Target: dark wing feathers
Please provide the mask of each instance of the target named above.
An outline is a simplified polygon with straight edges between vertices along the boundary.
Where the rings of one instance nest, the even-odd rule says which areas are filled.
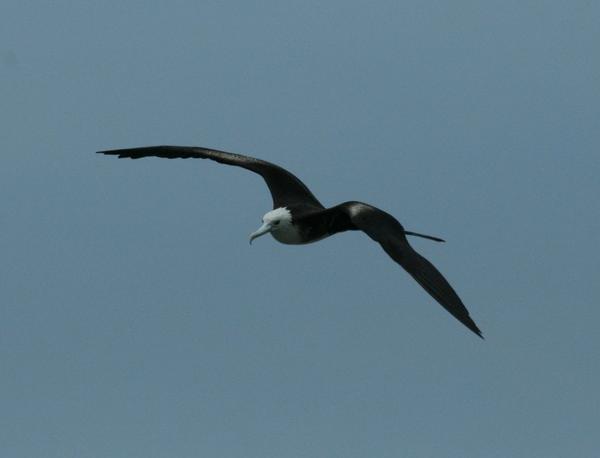
[[[442,306],[457,319],[477,335],[483,339],[482,333],[470,316],[468,311],[457,294],[440,272],[426,259],[414,250],[408,243],[402,225],[392,216],[372,206],[357,202],[349,202],[330,209],[348,215],[356,228],[361,230],[374,240],[381,244],[386,253],[399,264]]]
[[[115,155],[121,158],[137,159],[152,156],[170,159],[181,158],[195,158],[210,159],[220,163],[245,168],[262,176],[272,195],[274,208],[298,205],[309,212],[302,218],[308,221],[312,219],[314,224],[325,225],[320,229],[331,234],[350,229],[360,229],[381,245],[388,255],[405,269],[427,292],[450,313],[477,335],[483,338],[481,332],[469,315],[468,311],[454,290],[442,275],[430,262],[415,251],[409,244],[406,238],[404,229],[394,217],[372,206],[358,202],[348,202],[326,210],[307,187],[296,177],[286,170],[274,164],[247,156],[199,147],[163,146],[151,146],[138,148],[100,151],[99,154]]]
[[[308,188],[295,176],[286,170],[274,164],[262,160],[247,156],[211,149],[199,147],[169,146],[151,146],[137,148],[99,151],[98,154],[115,155],[121,158],[137,159],[147,157],[157,157],[170,159],[183,158],[181,159],[194,158],[209,159],[224,164],[245,168],[262,176],[266,183],[272,195],[274,208],[283,207],[295,204],[307,204],[319,208],[324,208]]]

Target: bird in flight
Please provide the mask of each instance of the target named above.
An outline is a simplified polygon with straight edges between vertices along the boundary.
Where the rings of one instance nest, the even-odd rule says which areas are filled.
[[[303,244],[312,243],[338,233],[350,230],[360,230],[367,234],[371,239],[380,244],[384,251],[410,274],[431,296],[451,314],[479,337],[483,338],[482,334],[458,295],[438,270],[426,259],[414,250],[409,244],[406,236],[417,236],[443,243],[441,238],[405,230],[401,224],[391,215],[371,205],[356,201],[349,201],[326,209],[301,180],[282,167],[253,157],[200,147],[176,146],[151,146],[126,149],[99,151],[98,154],[113,155],[123,158],[137,159],[147,157],[157,157],[170,159],[183,158],[196,158],[213,160],[220,163],[244,168],[260,175],[265,181],[270,191],[274,208],[263,216],[261,227],[250,235],[250,244],[256,238],[269,233],[278,241],[285,244]]]

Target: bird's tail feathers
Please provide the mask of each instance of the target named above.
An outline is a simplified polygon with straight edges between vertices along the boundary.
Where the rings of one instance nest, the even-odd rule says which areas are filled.
[[[408,231],[405,230],[404,232],[406,235],[415,236],[431,240],[438,242],[445,242],[445,240],[437,237],[432,236],[414,232]]]

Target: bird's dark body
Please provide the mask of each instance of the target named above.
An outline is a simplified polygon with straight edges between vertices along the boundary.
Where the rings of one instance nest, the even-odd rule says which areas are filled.
[[[380,236],[379,231],[384,222],[386,227],[394,226],[397,231],[404,232],[402,225],[392,216],[368,204],[356,201],[348,201],[330,208],[322,209],[310,206],[299,205],[286,207],[291,211],[293,217],[292,222],[297,226],[303,237],[303,243],[311,243],[341,232],[357,230],[363,230],[365,226],[376,214],[379,218],[379,224],[372,226],[367,234],[375,241]]]
[[[290,211],[292,215],[292,222],[298,229],[303,239],[302,243],[312,243],[338,233],[350,230],[358,230],[348,215],[342,212],[338,212],[336,207],[340,207],[347,204],[342,204],[339,206],[333,207],[333,209],[322,209],[310,206],[296,205],[291,205],[287,207]]]
[[[274,212],[278,211],[291,218],[291,225],[281,225],[281,230],[272,232],[273,236],[283,243],[304,244],[314,242],[338,233],[350,230],[361,230],[379,244],[388,255],[408,272],[437,302],[478,336],[482,337],[481,332],[470,316],[468,311],[454,290],[442,275],[430,262],[415,251],[408,242],[406,235],[418,236],[438,241],[444,241],[439,238],[407,231],[403,227],[393,216],[371,205],[356,201],[350,201],[328,208],[323,206],[304,183],[288,171],[274,164],[252,157],[199,147],[163,146],[146,147],[105,151],[99,153],[126,158],[136,159],[151,156],[173,159],[178,158],[193,158],[210,159],[220,163],[244,168],[254,172],[263,177],[272,195]],[[267,230],[260,232],[257,236],[271,229],[267,226]]]

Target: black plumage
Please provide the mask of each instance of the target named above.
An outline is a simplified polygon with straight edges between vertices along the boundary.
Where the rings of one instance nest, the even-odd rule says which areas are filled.
[[[408,231],[391,215],[371,205],[354,201],[346,202],[330,208],[325,208],[305,185],[295,176],[286,170],[274,164],[252,157],[199,147],[165,146],[146,147],[103,151],[98,153],[134,159],[152,156],[171,159],[180,158],[196,158],[209,159],[225,164],[244,168],[263,176],[272,196],[274,209],[285,208],[291,213],[292,223],[297,230],[301,240],[293,243],[309,243],[337,233],[349,230],[361,230],[380,245],[389,256],[400,265],[441,305],[457,319],[477,335],[483,338],[482,334],[459,297],[443,276],[432,264],[413,249],[408,242],[406,235],[418,236],[437,241],[444,241],[436,237]]]

